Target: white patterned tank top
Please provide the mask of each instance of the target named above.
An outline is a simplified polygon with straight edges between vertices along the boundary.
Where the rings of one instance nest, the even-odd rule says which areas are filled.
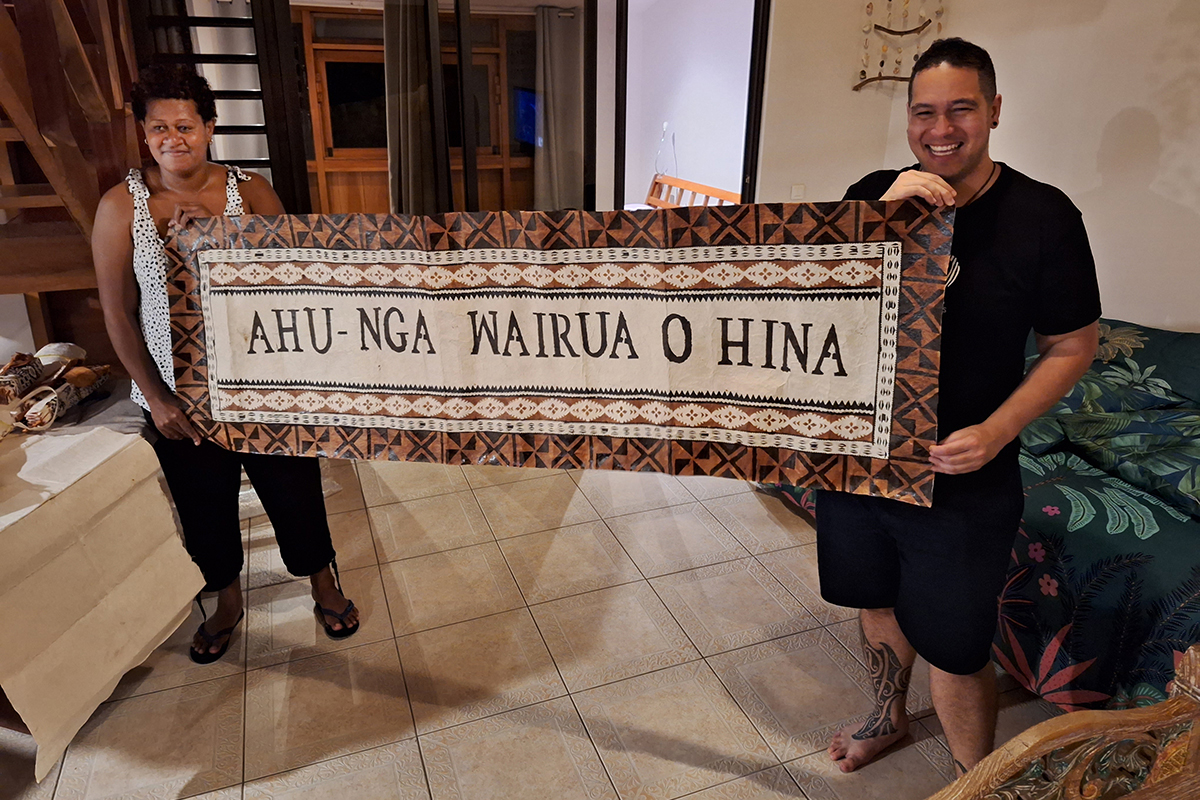
[[[168,299],[165,285],[167,262],[163,241],[159,236],[148,206],[149,192],[140,169],[132,168],[125,180],[134,201],[133,240],[133,268],[139,291],[139,320],[144,341],[164,383],[173,391],[175,390]],[[245,213],[237,182],[249,180],[249,176],[234,165],[227,168],[226,192],[227,202],[222,216],[236,216]],[[150,408],[140,388],[134,383],[131,389],[131,399],[145,410]]]

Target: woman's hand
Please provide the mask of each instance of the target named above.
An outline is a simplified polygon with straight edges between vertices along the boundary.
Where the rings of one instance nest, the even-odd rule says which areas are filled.
[[[188,202],[176,204],[174,213],[168,224],[168,229],[183,229],[194,217],[208,217],[213,216],[211,212],[201,204],[196,202]]]
[[[197,447],[201,442],[201,437],[184,412],[176,403],[174,398],[167,400],[148,400],[153,421],[155,426],[162,435],[170,439],[177,440],[190,439]]]
[[[914,198],[923,199],[936,206],[954,206],[956,192],[944,179],[936,174],[912,170],[901,173],[892,185],[880,199],[886,201]]]

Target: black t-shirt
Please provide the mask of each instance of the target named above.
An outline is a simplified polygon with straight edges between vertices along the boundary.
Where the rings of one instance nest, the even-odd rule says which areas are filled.
[[[1063,334],[1084,327],[1099,318],[1101,309],[1094,262],[1080,212],[1063,192],[1002,164],[995,185],[956,214],[943,322],[938,414],[938,440],[959,429],[982,422],[1005,401],[1023,379],[1025,345],[1030,329],[1045,335]],[[934,501],[945,492],[1014,479],[1018,446],[1016,440],[980,471],[959,476],[937,475]],[[901,172],[878,170],[848,188],[844,200],[878,200]]]

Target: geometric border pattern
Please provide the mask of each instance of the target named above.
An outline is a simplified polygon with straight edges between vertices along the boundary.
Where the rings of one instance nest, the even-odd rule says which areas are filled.
[[[892,202],[845,202],[680,208],[651,211],[460,212],[424,217],[361,214],[218,217],[194,221],[168,242],[167,280],[177,390],[191,419],[205,435],[225,447],[238,451],[346,458],[550,468],[614,469],[714,476],[822,488],[890,498],[921,505],[931,504],[934,477],[928,462],[928,449],[937,439],[937,396],[942,306],[948,269],[954,212],[909,200]],[[900,242],[902,255],[900,287],[885,287],[884,308],[896,312],[896,328],[882,332],[896,341],[889,458],[801,452],[775,447],[706,440],[689,441],[567,433],[408,430],[330,425],[288,425],[264,422],[215,422],[211,419],[207,359],[197,257],[202,251],[277,248],[336,250],[410,250],[450,254],[473,249],[564,250],[586,248],[684,248],[851,244],[857,242]]]

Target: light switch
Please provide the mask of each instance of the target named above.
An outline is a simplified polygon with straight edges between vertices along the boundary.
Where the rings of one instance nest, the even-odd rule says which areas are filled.
[[[803,201],[805,197],[806,188],[804,184],[793,184],[791,187],[790,199],[794,201]]]

